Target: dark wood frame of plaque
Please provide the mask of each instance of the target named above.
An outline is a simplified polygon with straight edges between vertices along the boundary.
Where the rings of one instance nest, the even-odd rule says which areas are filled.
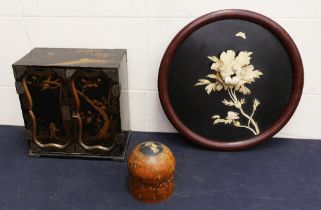
[[[303,66],[299,52],[295,44],[290,36],[282,27],[272,20],[260,14],[251,11],[231,9],[232,10],[223,10],[207,14],[191,22],[180,31],[171,42],[165,52],[160,65],[158,80],[158,86],[160,101],[165,113],[172,124],[179,132],[190,140],[198,144],[206,147],[210,149],[230,151],[240,150],[249,148],[269,139],[274,135],[286,124],[293,114],[301,98],[304,80],[303,77]],[[214,139],[205,137],[191,130],[178,116],[174,109],[169,96],[169,85],[168,78],[170,66],[177,50],[192,33],[208,24],[218,21],[227,19],[235,19],[248,21],[261,26],[273,34],[282,44],[287,53],[290,60],[293,73],[292,91],[284,110],[275,122],[267,129],[258,135],[239,141],[225,142],[220,139]]]

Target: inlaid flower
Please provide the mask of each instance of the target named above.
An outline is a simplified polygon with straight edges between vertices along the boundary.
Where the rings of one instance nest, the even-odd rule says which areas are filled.
[[[205,91],[209,94],[212,92],[224,90],[228,93],[230,100],[223,99],[222,103],[227,106],[233,107],[239,111],[239,113],[228,110],[226,118],[221,118],[220,115],[215,115],[211,118],[214,120],[214,124],[231,124],[238,127],[246,128],[256,135],[260,133],[260,130],[257,123],[253,118],[254,115],[257,108],[260,104],[259,100],[255,99],[254,98],[251,115],[244,112],[242,105],[246,103],[244,98],[239,99],[236,93],[237,91],[245,95],[252,94],[249,88],[244,85],[251,84],[263,74],[260,70],[255,70],[253,65],[250,63],[252,52],[245,51],[241,51],[236,55],[234,50],[222,51],[219,57],[213,56],[207,56],[212,62],[210,68],[214,73],[207,75],[205,79],[199,79],[195,86],[205,86]],[[239,114],[247,120],[246,124],[241,123]]]
[[[230,110],[227,114],[227,115],[226,119],[229,120],[233,121],[239,119],[239,115],[238,117],[239,114],[235,112],[231,111]]]
[[[207,86],[205,87],[208,94],[212,91],[219,91],[223,89],[227,90],[229,88],[234,89],[240,92],[245,95],[252,93],[249,88],[244,85],[249,84],[253,82],[262,75],[263,75],[261,71],[255,70],[253,65],[250,64],[252,52],[244,51],[240,51],[237,57],[234,50],[229,50],[221,52],[219,59],[215,56],[207,56],[213,62],[210,68],[216,73],[207,75],[208,78],[215,79],[215,82],[211,82],[210,80],[206,79],[200,79],[198,83],[195,84],[195,86],[199,85],[203,85],[207,84]]]

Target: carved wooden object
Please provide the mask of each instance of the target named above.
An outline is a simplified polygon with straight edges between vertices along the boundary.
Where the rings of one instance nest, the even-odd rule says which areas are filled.
[[[175,159],[172,153],[169,148],[164,145],[157,142],[149,141],[150,142],[145,142],[135,147],[128,159],[128,169],[130,174],[130,178],[129,183],[130,191],[135,199],[148,203],[156,203],[162,201],[166,199],[173,193],[174,189],[174,183]]]

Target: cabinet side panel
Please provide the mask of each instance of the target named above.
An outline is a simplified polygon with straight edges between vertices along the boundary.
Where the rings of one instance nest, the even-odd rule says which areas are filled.
[[[130,101],[129,103],[128,84],[128,78],[127,59],[127,55],[125,54],[122,59],[120,64],[119,71],[119,80],[121,88],[120,95],[120,106],[121,124],[122,130],[130,130],[129,105]]]

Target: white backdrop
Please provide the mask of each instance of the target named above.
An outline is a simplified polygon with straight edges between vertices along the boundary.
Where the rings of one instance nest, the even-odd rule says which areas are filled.
[[[141,131],[175,132],[162,111],[158,97],[157,86],[158,67],[164,51],[172,38],[186,24],[197,17],[209,12],[221,9],[235,8],[246,9],[256,11],[272,18],[285,28],[295,41],[301,53],[305,69],[305,85],[302,100],[294,116],[278,136],[283,137],[321,139],[321,71],[319,62],[321,58],[321,1],[317,0],[304,1],[300,0],[267,1],[247,0],[200,0],[196,1],[178,0],[80,0],[0,0],[0,94],[1,98],[0,109],[0,124],[22,125],[23,123],[20,107],[14,86],[14,81],[11,64],[35,47],[123,48],[128,49],[129,89],[121,91],[130,95],[130,125],[132,130]]]

